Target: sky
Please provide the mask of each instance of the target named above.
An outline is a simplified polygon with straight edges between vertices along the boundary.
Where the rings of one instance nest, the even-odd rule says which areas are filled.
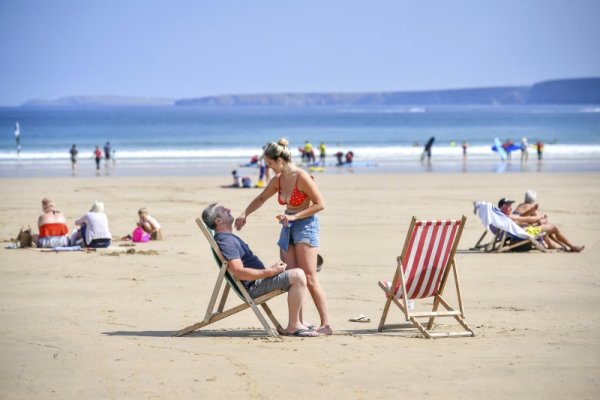
[[[223,94],[274,93],[408,91],[532,84],[544,80],[600,76],[600,0],[368,0],[273,1],[259,0],[0,0],[0,106],[18,105],[32,99],[53,99],[74,95],[109,95],[181,99]]]

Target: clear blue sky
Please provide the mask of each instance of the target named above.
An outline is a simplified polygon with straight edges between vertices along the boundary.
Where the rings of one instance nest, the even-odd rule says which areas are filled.
[[[600,76],[600,0],[410,0],[329,1],[199,0],[0,0],[0,105],[16,105],[33,98],[51,99],[72,95],[115,95],[178,98],[223,94],[298,92],[350,92],[441,89],[469,87],[530,84],[547,79]]]

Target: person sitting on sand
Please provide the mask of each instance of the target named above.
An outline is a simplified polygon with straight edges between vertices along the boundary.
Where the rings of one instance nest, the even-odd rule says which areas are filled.
[[[33,239],[38,247],[43,248],[51,248],[61,246],[69,246],[70,242],[68,234],[69,230],[67,225],[65,216],[59,211],[55,207],[54,203],[49,198],[44,198],[42,201],[43,214],[39,216],[38,221],[39,235],[34,235]]]
[[[277,289],[288,290],[288,307],[289,317],[287,327],[280,333],[284,335],[292,335],[300,337],[312,337],[319,336],[319,333],[303,325],[300,321],[300,310],[308,292],[306,276],[300,267],[286,271],[286,264],[279,261],[269,267],[265,267],[261,260],[253,253],[245,242],[233,233],[233,225],[234,219],[231,214],[231,210],[217,203],[212,203],[205,208],[202,213],[202,219],[207,226],[216,232],[214,238],[223,255],[228,262],[228,271],[240,280],[253,299]]]
[[[151,240],[163,240],[161,226],[157,220],[149,214],[145,207],[138,210],[139,221],[137,225],[150,235]]]
[[[538,211],[539,206],[537,202],[537,193],[530,189],[525,192],[524,198],[524,202],[519,204],[514,210],[513,213],[522,216],[539,216],[539,209]]]
[[[99,201],[95,201],[90,209],[91,210],[75,221],[75,225],[80,226],[79,231],[76,231],[72,237],[73,243],[81,241],[85,247],[94,248],[105,248],[111,245],[112,236],[109,230],[108,219],[104,211],[104,204]]]
[[[514,208],[513,213],[514,214],[526,217],[530,216],[537,217],[541,217],[542,215],[539,211],[539,204],[536,202],[537,198],[537,193],[532,190],[527,190],[524,196],[524,202],[519,204],[518,206]],[[548,235],[545,239],[545,244],[546,242],[548,248],[558,249],[563,247],[558,243],[554,242]]]
[[[544,240],[548,248],[553,249],[561,249],[570,252],[581,252],[585,246],[577,246],[570,243],[566,237],[562,234],[557,226],[548,223],[547,216],[524,216],[513,213],[512,206],[514,201],[503,198],[498,201],[498,208],[512,220],[520,226],[524,228],[526,232],[533,236],[539,235],[541,232],[545,232]]]

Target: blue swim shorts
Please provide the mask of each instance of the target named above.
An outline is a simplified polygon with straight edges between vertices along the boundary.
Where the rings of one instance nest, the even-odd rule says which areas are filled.
[[[320,227],[318,215],[314,215],[300,220],[295,220],[288,224],[288,227],[282,226],[280,237],[277,243],[280,248],[287,253],[290,244],[305,243],[312,247],[319,247],[319,231]]]

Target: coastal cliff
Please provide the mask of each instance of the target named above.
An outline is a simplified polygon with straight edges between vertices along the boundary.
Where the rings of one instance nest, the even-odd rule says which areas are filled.
[[[528,86],[514,86],[424,91],[399,91],[364,93],[283,93],[277,94],[219,95],[177,100],[135,97],[109,96],[73,96],[50,100],[32,100],[25,103],[21,107],[37,108],[52,107],[103,107],[192,106],[242,107],[248,106],[300,107],[317,106],[387,106],[410,105],[511,105],[538,104],[600,104],[600,78],[580,78],[547,81]]]

